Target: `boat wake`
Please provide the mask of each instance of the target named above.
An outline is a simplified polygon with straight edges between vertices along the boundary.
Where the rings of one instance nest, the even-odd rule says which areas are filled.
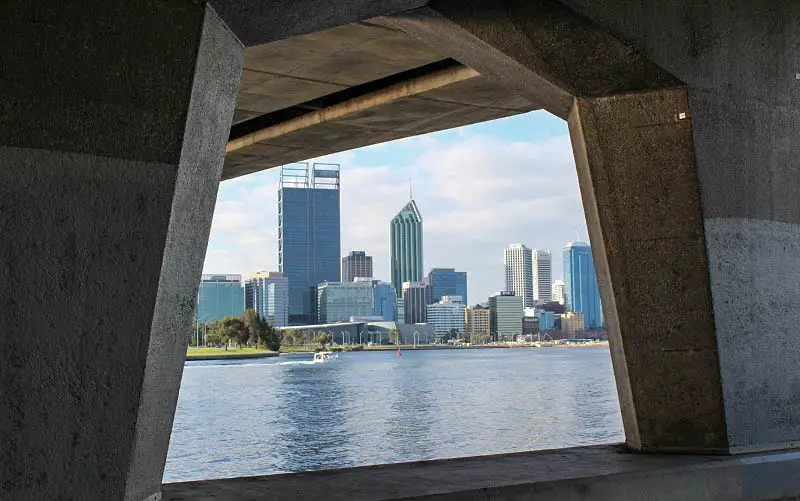
[[[312,365],[316,363],[312,360],[313,361],[290,361],[280,362],[276,365],[282,365],[280,366],[289,365]]]

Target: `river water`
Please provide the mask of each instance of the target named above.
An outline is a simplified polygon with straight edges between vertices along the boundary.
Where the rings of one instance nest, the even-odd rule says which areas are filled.
[[[568,348],[407,351],[399,358],[395,352],[348,352],[327,363],[312,365],[310,353],[257,360],[186,362],[164,478],[168,482],[312,470],[614,442],[624,439],[608,347]]]

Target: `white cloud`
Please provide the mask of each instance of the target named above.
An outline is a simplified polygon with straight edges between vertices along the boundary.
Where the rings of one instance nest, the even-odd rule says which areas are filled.
[[[425,267],[453,267],[469,273],[469,302],[485,301],[488,295],[503,288],[503,248],[510,243],[522,242],[531,247],[549,248],[553,251],[554,279],[561,277],[561,247],[575,238],[576,226],[585,239],[586,230],[570,143],[567,135],[536,142],[512,142],[496,136],[471,134],[464,127],[454,140],[440,141],[435,134],[333,155],[318,160],[342,164],[342,254],[357,249],[365,250],[374,257],[376,278],[389,279],[389,221],[408,199],[408,179],[414,179],[414,194],[424,218]],[[215,215],[205,269],[210,272],[247,274],[262,269],[277,270],[277,170],[247,176],[245,183],[234,181],[223,183]],[[360,165],[360,152],[369,152],[371,157],[385,155],[384,165]],[[399,164],[391,157],[401,149],[409,161]]]

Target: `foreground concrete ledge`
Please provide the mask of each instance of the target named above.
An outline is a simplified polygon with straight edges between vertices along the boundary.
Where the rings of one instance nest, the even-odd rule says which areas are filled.
[[[313,472],[166,484],[162,486],[163,500],[243,501],[282,500],[372,501],[393,499],[456,500],[606,500],[615,499],[638,500],[691,500],[698,499],[733,500],[737,499],[758,500],[796,499],[800,494],[800,450],[733,456],[704,456],[629,453],[622,445],[602,445],[500,455],[395,464]]]

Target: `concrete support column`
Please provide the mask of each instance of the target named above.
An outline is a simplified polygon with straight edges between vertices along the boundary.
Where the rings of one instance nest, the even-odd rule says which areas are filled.
[[[139,501],[158,498],[194,306],[241,68],[243,47],[209,6],[191,0],[59,2],[18,2],[6,7],[0,30],[0,208],[0,500],[62,499]]]
[[[577,98],[568,119],[584,207],[612,352],[612,357],[628,444],[637,450],[667,452],[727,452],[728,443],[704,234],[700,192],[695,162],[689,106],[685,88],[675,88],[589,99]]]
[[[741,388],[752,385],[736,374],[747,373],[761,381],[767,394],[780,387],[786,400],[796,397],[785,384],[772,382],[748,357],[730,356],[729,351],[757,351],[752,342],[731,342],[730,321],[737,307],[728,301],[757,300],[740,286],[764,292],[764,287],[754,287],[753,275],[759,269],[746,261],[748,250],[759,252],[757,242],[767,234],[749,233],[752,223],[708,220],[708,194],[744,189],[744,185],[707,188],[719,181],[704,178],[695,160],[709,153],[695,154],[697,136],[692,126],[696,114],[685,83],[591,19],[554,0],[434,0],[425,8],[387,18],[386,22],[416,36],[568,121],[610,340],[627,441],[633,449],[654,452],[736,452],[736,421],[764,422],[769,411],[746,401]],[[797,246],[784,229],[768,232],[776,243],[773,255],[785,261]],[[747,370],[732,367],[728,360],[744,364]],[[732,130],[745,124],[744,116],[742,122],[730,123]],[[749,394],[765,404],[764,395]],[[788,416],[774,418],[790,425]],[[785,335],[776,338],[785,344]]]
[[[800,345],[797,332],[800,319],[800,150],[800,57],[798,31],[800,12],[795,3],[758,0],[722,4],[709,1],[682,0],[667,2],[652,0],[616,5],[588,0],[562,0],[593,21],[629,40],[647,57],[685,82],[691,116],[713,314],[730,453],[800,447]]]

